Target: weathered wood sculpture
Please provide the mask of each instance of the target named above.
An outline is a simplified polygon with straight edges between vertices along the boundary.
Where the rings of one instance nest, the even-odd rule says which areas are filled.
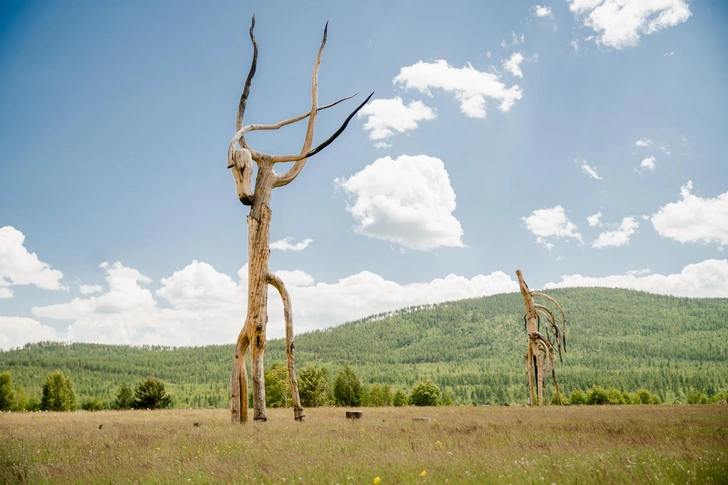
[[[314,129],[318,111],[331,107],[354,96],[349,96],[324,106],[318,106],[318,73],[327,36],[327,23],[314,65],[311,92],[312,100],[311,111],[273,125],[254,125],[243,126],[243,118],[253,78],[257,67],[258,47],[254,34],[255,18],[254,14],[249,32],[253,48],[253,58],[239,104],[236,122],[236,133],[229,145],[226,168],[232,169],[239,200],[251,209],[247,218],[248,228],[248,303],[246,321],[238,337],[234,354],[231,378],[231,418],[233,423],[246,422],[248,417],[247,372],[245,361],[246,352],[250,347],[254,421],[266,421],[266,410],[263,355],[266,346],[267,304],[268,285],[274,286],[283,300],[286,341],[287,365],[294,406],[294,419],[299,421],[303,419],[294,366],[293,322],[290,296],[282,280],[269,270],[270,249],[269,245],[271,212],[270,205],[272,189],[290,184],[302,170],[308,158],[318,153],[329,145],[344,131],[352,117],[370,100],[371,95],[351,113],[337,131],[317,147],[312,148]],[[246,143],[245,134],[259,130],[275,130],[308,117],[308,125],[302,149],[299,155],[274,156],[256,151]],[[278,175],[274,170],[275,163],[296,162],[287,172]],[[254,191],[252,187],[253,161],[258,165]]]
[[[556,364],[554,344],[557,345],[560,362],[562,349],[566,350],[566,316],[560,305],[553,298],[542,293],[530,291],[523,277],[521,270],[516,271],[526,311],[524,319],[529,340],[525,360],[529,381],[529,399],[531,407],[537,402],[540,407],[544,402],[543,397],[546,367],[550,367],[554,383],[558,403],[562,404],[555,368]],[[553,313],[547,306],[535,302],[533,297],[541,297],[553,303],[558,309],[562,318],[559,324]],[[545,319],[545,336],[540,332],[541,316]]]

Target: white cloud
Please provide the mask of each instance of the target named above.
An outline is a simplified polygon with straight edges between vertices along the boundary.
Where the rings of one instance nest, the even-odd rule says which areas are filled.
[[[568,219],[562,206],[558,205],[552,208],[541,209],[533,211],[531,215],[527,217],[522,217],[522,221],[525,222],[527,229],[537,236],[537,242],[544,245],[547,249],[551,250],[554,246],[550,243],[546,241],[546,237],[565,238],[574,238],[582,243],[582,235],[577,231],[577,227]]]
[[[392,146],[391,144],[384,141],[380,142],[378,142],[374,144],[374,147],[378,149],[391,148]]]
[[[53,341],[58,340],[62,337],[51,327],[42,325],[37,321],[33,319],[24,317],[18,317],[0,316],[0,327],[2,330],[0,333],[0,350],[7,350],[13,348],[21,347],[29,342],[48,341]]]
[[[655,33],[665,28],[675,26],[688,20],[691,14],[688,4],[683,0],[568,0],[570,4],[570,9],[584,25],[591,28],[596,32],[598,44],[621,49],[638,45],[641,36]]]
[[[525,41],[525,34],[521,33],[523,34],[518,35],[514,32],[512,30],[512,39],[510,43],[508,43],[504,38],[501,43],[501,47],[505,47],[504,48],[512,46],[516,46],[524,43]]]
[[[577,40],[572,40],[570,43],[575,53],[577,53],[579,49],[579,45]]]
[[[577,14],[583,13],[584,11],[593,9],[602,3],[603,0],[566,0],[570,2],[570,10]]]
[[[634,234],[639,227],[639,223],[632,217],[624,217],[618,229],[614,231],[606,231],[600,234],[596,240],[592,243],[592,247],[597,248],[609,247],[612,246],[617,247],[627,245],[629,242],[630,236]]]
[[[35,253],[29,253],[24,246],[25,237],[23,233],[11,226],[0,227],[0,298],[12,298],[11,285],[33,285],[46,290],[63,290],[68,289],[59,282],[64,277],[61,271],[51,269],[49,265],[39,260]]]
[[[492,55],[491,51],[487,51],[486,53],[486,57],[489,59],[493,58],[492,57]]]
[[[656,159],[653,155],[642,160],[639,167],[648,171],[653,172],[655,171],[656,163],[655,165]]]
[[[674,56],[675,52],[676,51],[672,51],[668,53],[666,53],[662,56],[664,57],[669,57]]]
[[[100,285],[80,285],[79,288],[80,293],[87,295],[97,293],[99,293],[103,291],[103,287]]]
[[[672,154],[671,153],[668,145],[659,145],[650,139],[646,138],[643,138],[635,142],[635,146],[640,147],[652,148],[656,148],[668,155]]]
[[[523,77],[523,73],[519,65],[526,59],[520,52],[514,52],[509,59],[503,61],[503,68],[507,71],[518,77]]]
[[[522,90],[517,84],[508,88],[500,80],[500,76],[492,73],[478,71],[469,64],[465,67],[459,68],[452,67],[444,59],[429,63],[420,61],[414,65],[402,68],[399,74],[392,80],[396,84],[402,84],[407,89],[415,89],[432,97],[431,89],[442,89],[447,92],[452,92],[459,103],[461,112],[468,117],[485,118],[486,114],[486,98],[490,98],[500,102],[499,109],[506,112],[513,106],[516,101],[522,99]]]
[[[591,178],[598,180],[602,180],[602,177],[598,175],[596,167],[593,167],[588,164],[586,160],[576,160],[577,163],[581,163],[581,167],[583,172]]]
[[[554,15],[550,6],[533,5],[531,8],[532,13],[537,17],[542,18],[547,18],[552,20],[554,19]]]
[[[196,345],[233,343],[244,322],[247,300],[247,264],[238,272],[236,281],[203,262],[195,261],[163,280],[155,295],[168,303],[163,309],[147,290],[140,288],[146,281],[137,270],[117,264],[105,267],[114,289],[100,296],[74,300],[65,304],[34,308],[33,312],[40,316],[70,321],[67,338],[73,341],[125,344]],[[330,283],[316,282],[313,277],[302,271],[276,271],[289,291],[293,304],[296,333],[329,327],[374,314],[409,306],[518,291],[517,282],[501,271],[469,278],[453,275],[427,282],[402,285],[366,271]],[[23,319],[21,333],[0,335],[0,346],[7,348],[33,341],[63,338],[48,327],[43,327],[33,319]],[[269,339],[284,336],[283,308],[278,293],[271,287],[269,293],[269,321],[267,332]],[[135,303],[116,307],[101,307],[98,302],[114,292],[114,298]],[[5,319],[18,326],[16,317],[0,317],[0,325],[4,326]],[[147,292],[149,299],[138,299],[139,292]]]
[[[459,222],[452,214],[456,207],[455,194],[450,184],[449,176],[441,160],[424,155],[413,156],[403,155],[394,160],[389,157],[381,158],[347,179],[336,179],[335,183],[345,189],[355,203],[346,207],[359,224],[354,230],[362,234],[396,243],[411,249],[426,250],[442,246],[462,247],[463,230]]]
[[[568,287],[600,287],[625,288],[645,291],[653,293],[690,297],[728,297],[728,261],[711,259],[702,262],[685,266],[680,273],[666,275],[654,274],[642,277],[643,270],[634,271],[621,275],[613,275],[601,277],[588,277],[577,274],[561,277],[561,282],[545,284],[544,289]]]
[[[596,227],[599,223],[602,214],[603,213],[599,212],[595,214],[587,217],[587,220],[590,227]]]
[[[728,192],[719,195],[715,198],[703,198],[692,194],[693,185],[690,180],[686,185],[681,187],[681,194],[682,200],[668,204],[661,208],[650,218],[654,227],[661,236],[674,239],[682,243],[702,241],[708,243],[728,244]]]
[[[275,249],[285,251],[291,250],[292,251],[300,251],[307,248],[311,244],[313,240],[309,238],[303,240],[303,241],[294,244],[292,243],[293,239],[292,237],[287,237],[277,241],[272,242],[270,245],[270,249]]]
[[[357,117],[368,116],[368,120],[364,125],[364,129],[369,131],[369,139],[374,140],[381,140],[393,136],[395,132],[402,133],[416,129],[420,120],[432,120],[436,118],[435,110],[425,105],[420,101],[412,101],[406,106],[400,97],[395,97],[391,99],[375,99],[360,110]]]

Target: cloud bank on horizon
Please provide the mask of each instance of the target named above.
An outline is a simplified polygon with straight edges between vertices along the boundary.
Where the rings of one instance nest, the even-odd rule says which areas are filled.
[[[149,288],[154,282],[138,270],[116,262],[112,264],[105,262],[98,267],[106,273],[106,285],[76,285],[71,291],[81,294],[64,303],[31,307],[32,317],[0,316],[0,349],[16,348],[30,342],[53,340],[115,344],[147,344],[177,346],[220,344],[232,342],[242,326],[246,310],[247,264],[238,271],[235,279],[204,262],[194,261],[162,280],[155,291]],[[275,272],[286,283],[295,305],[296,331],[300,333],[334,326],[371,315],[407,307],[519,291],[516,279],[502,271],[470,278],[452,274],[423,283],[400,284],[367,271],[343,278],[333,283],[316,282],[313,276],[299,270],[280,270]],[[711,259],[684,267],[680,273],[667,275],[649,274],[649,270],[635,270],[619,275],[590,277],[577,274],[562,276],[560,281],[545,284],[544,289],[587,286],[635,289],[660,294],[693,297],[728,297],[728,260]],[[284,336],[283,308],[277,293],[272,289],[269,294],[269,338]],[[0,278],[12,271],[22,271],[30,278],[42,277],[49,266],[28,258],[21,267],[0,257]],[[17,229],[8,226],[0,230],[0,247],[23,254],[27,251]],[[45,288],[50,291],[69,291],[58,282]],[[42,324],[40,320],[53,321],[55,325]]]

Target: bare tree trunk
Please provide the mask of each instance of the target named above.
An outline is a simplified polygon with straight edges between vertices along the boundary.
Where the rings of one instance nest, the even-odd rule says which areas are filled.
[[[560,405],[562,401],[555,370],[555,353],[553,345],[550,340],[553,336],[557,339],[560,356],[562,341],[565,349],[565,338],[566,318],[564,312],[554,299],[544,294],[530,291],[524,279],[521,270],[516,271],[526,311],[525,317],[526,323],[526,331],[529,339],[526,356],[529,385],[529,397],[531,406],[544,404],[545,373],[546,367],[550,365],[558,401]],[[559,327],[552,311],[544,305],[537,304],[533,301],[535,296],[543,297],[555,304],[558,308],[563,318],[563,326]],[[546,337],[540,333],[539,325],[541,315],[545,318]]]

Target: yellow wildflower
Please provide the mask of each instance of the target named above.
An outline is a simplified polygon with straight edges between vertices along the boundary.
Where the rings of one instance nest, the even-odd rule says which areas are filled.
[[[378,476],[374,478],[373,483],[375,484],[379,484],[381,481],[380,476],[379,478]]]
[[[424,477],[426,475],[426,471],[424,470],[420,473],[421,474],[419,475]]]

